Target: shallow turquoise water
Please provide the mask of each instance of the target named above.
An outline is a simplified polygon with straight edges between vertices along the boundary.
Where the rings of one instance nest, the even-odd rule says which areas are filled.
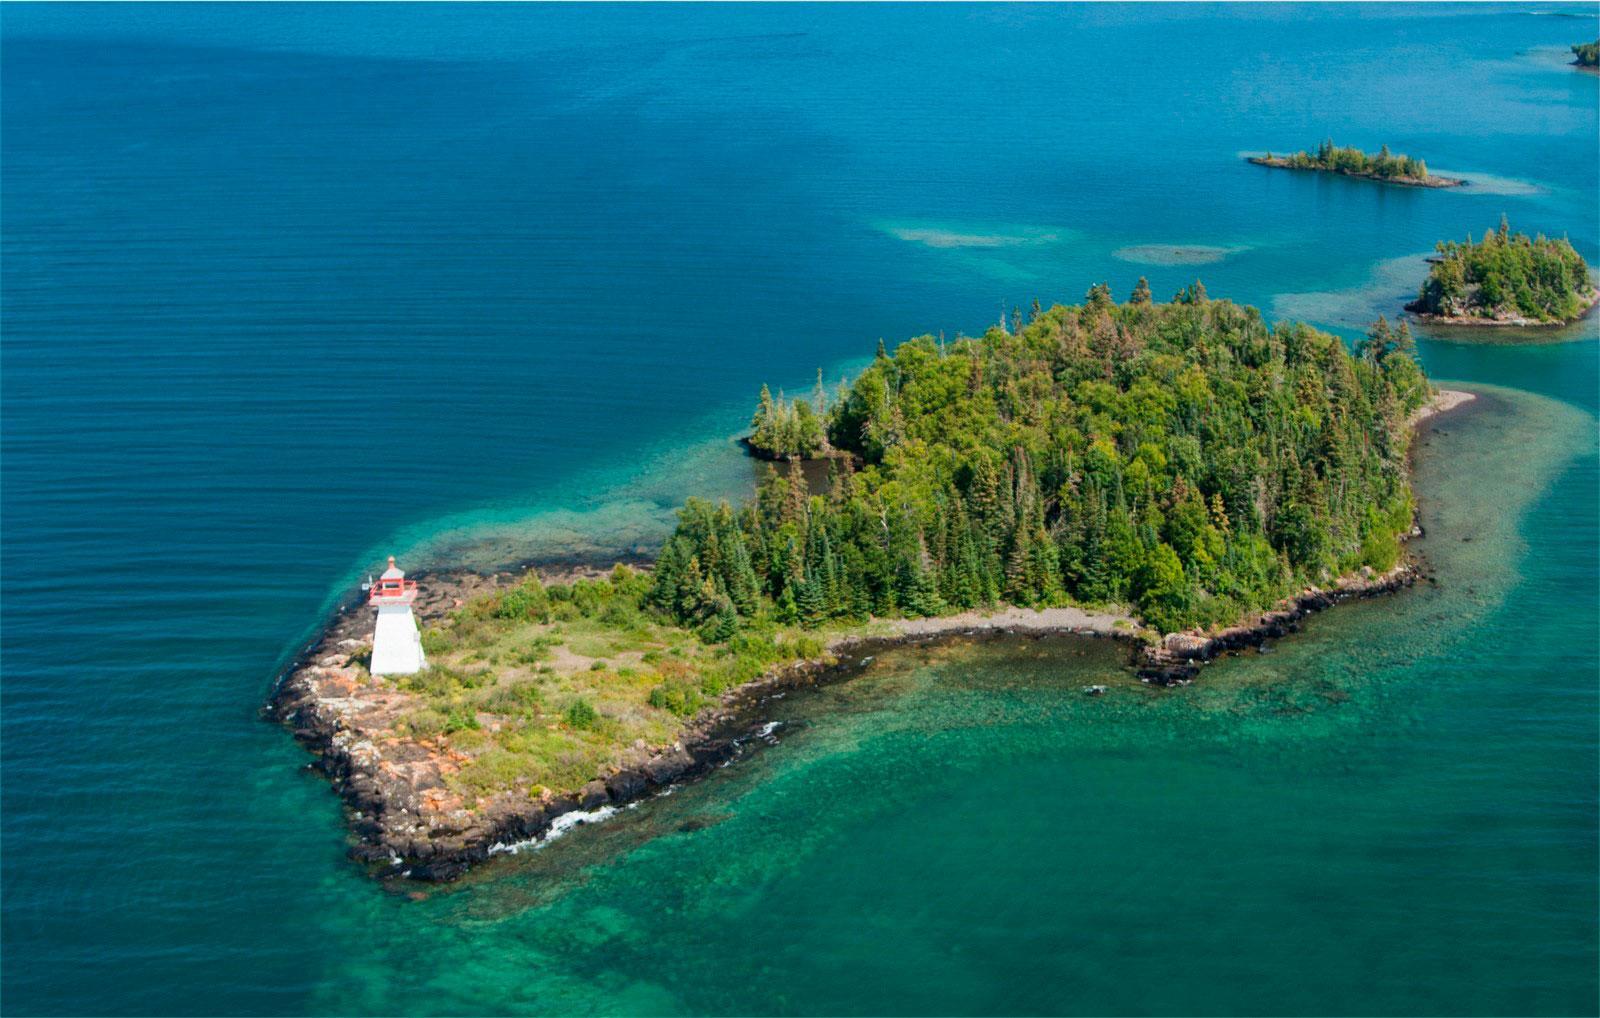
[[[1563,68],[1559,51],[1597,25],[1503,9],[709,8],[6,8],[0,69],[3,501],[3,993],[9,1012],[1594,1012],[1596,991],[1596,346],[1592,320],[1560,344],[1423,343],[1434,376],[1505,387],[1428,441],[1420,476],[1439,587],[1327,615],[1272,654],[1216,665],[1196,687],[1157,694],[1122,680],[1103,647],[1044,643],[895,655],[855,682],[774,706],[780,743],[694,786],[418,902],[367,883],[344,862],[337,805],[284,734],[254,717],[273,674],[332,598],[384,550],[489,561],[556,551],[650,547],[684,492],[742,490],[750,474],[731,442],[755,388],[844,371],[880,336],[981,329],[1001,308],[1149,276],[1159,294],[1200,273],[1211,291],[1346,330],[1399,303],[1431,241],[1494,223],[1566,233],[1592,261],[1600,251],[1595,79]],[[1424,154],[1433,168],[1480,175],[1476,192],[1425,193],[1253,169],[1237,153],[1310,144],[1321,137]],[[1149,245],[1225,248],[1206,265],[1147,265]],[[1091,678],[1115,687],[1101,700],[1077,693]]]

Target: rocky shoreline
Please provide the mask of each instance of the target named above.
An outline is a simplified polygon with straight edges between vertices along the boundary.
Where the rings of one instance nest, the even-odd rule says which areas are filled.
[[[852,454],[826,445],[809,454],[791,454],[779,453],[754,444],[752,435],[744,435],[735,439],[748,455],[755,459],[773,463],[787,463],[793,461],[803,463],[825,463],[831,460],[851,460],[859,466],[859,459]]]
[[[315,758],[308,766],[328,779],[343,801],[353,839],[348,855],[379,877],[443,883],[460,878],[471,866],[545,837],[563,818],[641,800],[720,766],[761,735],[765,717],[760,704],[774,692],[847,679],[878,654],[896,647],[964,638],[1067,635],[1115,639],[1130,646],[1130,666],[1142,681],[1166,687],[1191,683],[1206,661],[1294,633],[1306,616],[1349,599],[1376,596],[1406,587],[1417,577],[1410,565],[1376,577],[1348,581],[1331,590],[1310,589],[1246,623],[1211,634],[1171,634],[1158,644],[1148,644],[1124,616],[1070,608],[1035,610],[1010,608],[996,613],[896,621],[888,634],[847,636],[828,645],[826,658],[792,662],[732,691],[693,719],[676,743],[644,752],[572,793],[530,797],[502,792],[474,810],[449,790],[447,778],[461,761],[446,746],[386,735],[412,702],[411,694],[370,682],[351,662],[368,644],[362,634],[372,625],[363,606],[352,604],[342,610],[276,686],[267,711]],[[521,574],[417,574],[428,601],[417,612],[426,621],[478,594],[515,583]]]
[[[1262,613],[1250,622],[1229,627],[1210,633],[1169,633],[1160,644],[1143,649],[1137,671],[1142,681],[1165,686],[1187,684],[1197,676],[1202,665],[1226,654],[1260,647],[1270,640],[1279,639],[1299,630],[1301,621],[1311,615],[1347,601],[1382,596],[1411,586],[1421,574],[1413,563],[1405,563],[1387,572],[1342,578],[1333,588],[1310,588],[1280,603],[1276,608]]]
[[[546,794],[537,799],[507,794],[493,796],[481,809],[471,810],[448,791],[446,779],[456,762],[446,747],[382,735],[410,704],[411,695],[364,679],[352,660],[367,648],[370,623],[363,605],[351,599],[278,681],[265,712],[269,719],[285,725],[314,758],[308,767],[328,778],[343,801],[353,839],[348,855],[379,877],[445,883],[459,878],[473,865],[546,836],[564,817],[641,800],[725,763],[762,732],[761,702],[774,692],[849,677],[879,653],[896,646],[968,633],[974,635],[1019,631],[1096,633],[1098,624],[1090,620],[1080,629],[1050,625],[1000,627],[983,620],[949,619],[950,627],[847,637],[828,645],[826,658],[791,662],[733,690],[693,719],[671,746],[638,749],[629,761],[568,794]],[[415,573],[423,593],[415,609],[420,622],[434,621],[473,597],[520,583],[526,569],[485,575],[470,573]],[[573,569],[567,576],[602,577],[600,569]]]
[[[1205,662],[1294,633],[1304,617],[1345,601],[1383,595],[1412,585],[1420,574],[1407,562],[1388,572],[1347,577],[1328,589],[1309,588],[1245,623],[1210,632],[1175,633],[1151,644],[1127,615],[1074,608],[1019,609],[877,623],[885,631],[844,636],[828,645],[824,658],[791,662],[733,690],[693,718],[673,745],[652,747],[635,744],[614,767],[574,792],[529,794],[508,788],[469,805],[447,780],[466,758],[444,742],[396,735],[395,726],[414,703],[412,695],[368,676],[358,662],[369,641],[371,619],[353,593],[276,683],[265,714],[288,728],[314,758],[309,767],[328,778],[344,803],[353,841],[348,854],[378,877],[448,883],[492,856],[534,842],[585,813],[640,800],[724,764],[763,733],[762,701],[776,691],[847,678],[883,650],[915,643],[1010,634],[1095,636],[1120,640],[1131,648],[1130,666],[1142,681],[1165,686],[1192,682]],[[423,624],[437,621],[472,598],[520,583],[529,567],[496,573],[416,572],[421,594],[414,610]],[[1446,391],[1415,415],[1413,422],[1470,401],[1472,394]],[[569,565],[540,573],[550,580],[604,575],[601,569]]]
[[[1582,320],[1590,315],[1600,303],[1600,289],[1595,289],[1586,294],[1583,308],[1575,317],[1554,321],[1544,321],[1517,316],[1503,317],[1485,317],[1473,315],[1443,315],[1427,312],[1420,301],[1412,301],[1404,306],[1405,311],[1418,321],[1428,325],[1462,327],[1550,329],[1561,328]]]

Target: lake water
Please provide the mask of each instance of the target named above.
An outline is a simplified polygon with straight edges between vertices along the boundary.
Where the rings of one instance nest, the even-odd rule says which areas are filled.
[[[889,654],[858,680],[773,704],[778,743],[705,781],[415,900],[374,885],[346,862],[339,805],[283,731],[256,717],[275,674],[337,596],[392,549],[410,565],[650,550],[685,493],[741,493],[752,475],[733,442],[762,381],[796,390],[851,370],[884,337],[981,331],[1006,306],[1075,299],[1100,279],[1123,295],[1142,273],[1161,296],[1200,275],[1210,292],[1349,334],[1414,291],[1433,242],[1495,225],[1566,235],[1591,262],[1600,256],[1597,78],[1565,67],[1567,45],[1600,35],[1594,7],[1174,8],[185,6],[7,7],[0,33],[3,608],[3,994],[10,1013],[949,1012],[1594,1013],[1597,993],[1597,405],[1596,322],[1514,343],[1480,335],[1424,338],[1421,354],[1433,377],[1471,383],[1485,398],[1425,437],[1418,474],[1437,585],[1325,615],[1271,653],[1213,665],[1195,687],[1160,693],[1129,682],[1107,647],[1058,639]],[[1308,147],[1323,138],[1416,154],[1475,185],[1454,193],[1392,188],[1250,167],[1240,153]]]

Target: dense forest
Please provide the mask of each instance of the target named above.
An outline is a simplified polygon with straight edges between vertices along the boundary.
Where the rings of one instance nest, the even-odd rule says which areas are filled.
[[[1600,40],[1595,41],[1597,42],[1572,45],[1571,49],[1575,56],[1573,63],[1583,67],[1593,67],[1600,66]]]
[[[1481,241],[1441,242],[1437,245],[1438,254],[1416,300],[1407,309],[1421,313],[1455,318],[1524,319],[1542,323],[1568,321],[1581,315],[1593,300],[1594,286],[1586,263],[1567,240],[1512,233],[1504,216],[1497,230],[1486,231]]]
[[[1337,147],[1329,140],[1324,140],[1315,152],[1300,151],[1291,155],[1276,157],[1269,151],[1263,161],[1269,164],[1298,169],[1311,169],[1388,179],[1424,181],[1430,179],[1425,161],[1404,155],[1392,155],[1385,144],[1377,154],[1370,154],[1354,147]]]
[[[769,470],[755,497],[741,507],[690,500],[659,556],[646,605],[712,640],[725,640],[753,621],[814,624],[874,616],[931,615],[990,605],[1133,604],[1148,623],[1164,631],[1231,620],[1296,588],[1361,566],[1392,567],[1412,511],[1405,466],[1410,414],[1429,392],[1406,329],[1380,321],[1353,355],[1339,338],[1294,323],[1269,327],[1255,309],[1209,299],[1198,282],[1167,303],[1154,303],[1143,280],[1131,299],[1119,306],[1103,284],[1090,289],[1083,306],[1036,309],[1030,322],[945,344],[928,336],[909,341],[890,354],[881,346],[872,364],[828,402],[789,404],[764,394],[753,425],[819,420],[836,455],[828,491],[810,491],[797,462]],[[784,439],[762,439],[766,449],[783,450]]]

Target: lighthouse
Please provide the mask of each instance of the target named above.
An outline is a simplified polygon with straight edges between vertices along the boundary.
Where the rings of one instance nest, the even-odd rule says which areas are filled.
[[[412,613],[412,605],[417,595],[417,581],[404,579],[406,574],[395,565],[395,557],[388,557],[388,568],[370,588],[369,604],[378,611],[369,672],[374,675],[413,674],[426,667],[420,634]]]

